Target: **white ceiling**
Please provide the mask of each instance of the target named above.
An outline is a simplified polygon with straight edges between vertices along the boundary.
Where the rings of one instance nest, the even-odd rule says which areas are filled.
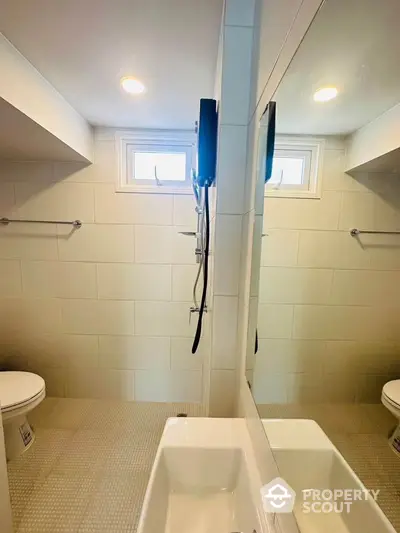
[[[92,124],[119,127],[158,128],[191,128],[197,116],[200,97],[213,97],[214,82],[223,0],[0,0],[0,31],[42,74],[66,99],[74,108]],[[120,77],[132,74],[143,81],[147,88],[147,93],[135,98],[122,92],[119,85]]]
[[[369,122],[400,101],[400,72],[399,63],[400,41],[400,0],[326,0],[316,17],[290,65],[274,98],[277,102],[277,129],[279,133],[300,134],[349,134]],[[313,94],[319,87],[334,85],[338,88],[339,94],[336,99],[326,103],[317,103],[313,101]]]

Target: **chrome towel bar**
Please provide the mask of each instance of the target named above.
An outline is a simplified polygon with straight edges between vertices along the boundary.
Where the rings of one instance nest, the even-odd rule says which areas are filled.
[[[22,220],[18,219],[10,219],[4,217],[0,219],[0,224],[5,225],[12,223],[22,223],[45,224],[52,224],[67,225],[71,225],[75,228],[78,229],[82,227],[82,223],[80,220],[68,221],[46,220],[34,220],[26,219]]]
[[[350,230],[350,235],[354,237],[355,237],[361,234],[375,234],[394,235],[400,235],[400,231],[389,231],[369,230],[362,230],[355,228],[354,228]]]

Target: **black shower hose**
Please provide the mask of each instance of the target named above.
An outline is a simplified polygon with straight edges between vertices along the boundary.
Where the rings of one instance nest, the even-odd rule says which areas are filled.
[[[192,348],[192,354],[195,354],[198,348],[200,342],[202,331],[203,317],[206,306],[208,280],[208,262],[209,254],[210,232],[210,224],[209,201],[209,186],[207,182],[204,187],[205,222],[205,244],[203,262],[203,288],[196,331]]]

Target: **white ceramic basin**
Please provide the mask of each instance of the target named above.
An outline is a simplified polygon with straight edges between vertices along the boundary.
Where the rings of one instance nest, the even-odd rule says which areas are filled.
[[[281,476],[296,492],[296,500],[294,511],[299,529],[303,533],[395,533],[394,529],[372,497],[365,495],[366,488],[351,469],[343,457],[318,425],[313,420],[266,420],[262,421]],[[346,495],[341,496],[339,491],[348,489],[347,498],[353,499],[355,493],[366,499],[354,501],[348,506],[343,506],[343,512],[322,512],[323,495],[321,491],[321,502],[316,499],[317,493],[311,493],[310,489],[321,490],[328,489],[332,491],[336,490],[337,509],[341,509],[342,502],[346,501]],[[317,501],[314,513],[311,505]],[[324,496],[329,500],[329,491]],[[329,506],[324,510],[328,511]]]
[[[251,532],[254,522],[248,510],[252,508],[250,497],[249,483],[243,459],[243,455],[241,449],[211,449],[167,447],[162,450],[153,485],[158,489],[153,491],[149,503],[151,512],[142,533],[152,533],[156,531],[168,533],[216,533],[246,530]]]
[[[261,499],[257,490],[253,492],[251,484],[257,474],[246,444],[246,430],[244,422],[240,420],[196,419],[179,419],[168,420],[159,448],[147,490],[137,533],[229,533],[234,532],[261,533],[267,529],[260,522]]]

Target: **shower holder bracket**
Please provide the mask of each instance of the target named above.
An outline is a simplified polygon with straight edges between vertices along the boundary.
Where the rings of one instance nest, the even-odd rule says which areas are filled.
[[[189,325],[191,322],[191,318],[193,313],[198,313],[200,312],[200,308],[198,307],[191,306],[189,310]],[[207,305],[205,305],[204,308],[204,313],[207,313],[208,311]]]

